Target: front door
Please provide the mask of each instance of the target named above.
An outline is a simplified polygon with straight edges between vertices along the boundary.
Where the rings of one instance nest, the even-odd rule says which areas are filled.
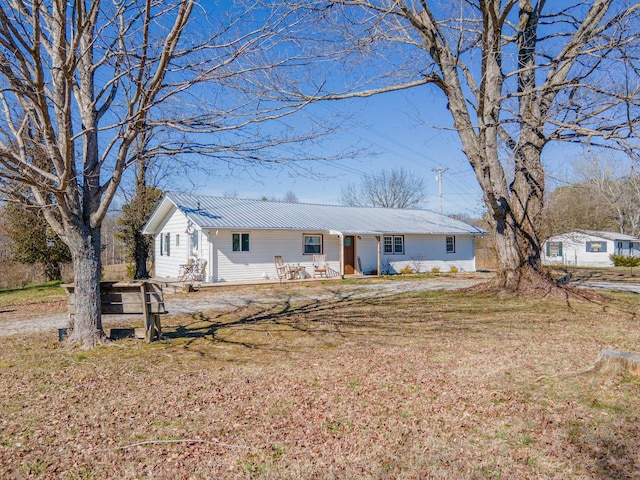
[[[355,240],[354,236],[345,236],[343,242],[344,275],[351,275],[355,274]]]

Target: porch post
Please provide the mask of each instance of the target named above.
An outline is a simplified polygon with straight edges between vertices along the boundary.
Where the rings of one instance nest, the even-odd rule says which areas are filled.
[[[375,237],[377,241],[377,276],[380,277],[381,275],[381,237],[380,235],[376,235]]]
[[[340,248],[339,246],[339,272],[342,279],[344,279],[344,235],[342,232],[338,234]]]

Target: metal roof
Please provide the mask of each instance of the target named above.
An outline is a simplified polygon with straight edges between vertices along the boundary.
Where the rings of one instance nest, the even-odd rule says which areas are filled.
[[[621,233],[611,232],[605,231],[583,230],[577,230],[577,232],[591,236],[603,238],[608,240],[617,241],[638,241],[640,238],[629,235]]]
[[[482,235],[487,234],[482,229],[434,212],[423,210],[397,209],[366,207],[355,207],[281,202],[167,193],[145,227],[144,232],[153,234],[157,232],[164,217],[176,208],[185,214],[196,226],[206,229],[243,229],[250,230],[263,229],[336,232],[346,234],[461,234]]]

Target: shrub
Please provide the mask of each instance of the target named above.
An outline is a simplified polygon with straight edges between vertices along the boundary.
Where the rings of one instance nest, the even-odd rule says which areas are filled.
[[[452,265],[450,268],[450,273],[454,273],[454,274],[459,272],[458,266],[457,268],[455,265]]]
[[[411,262],[412,268],[414,273],[421,273],[421,271],[423,267],[423,257],[419,256],[417,257],[413,257],[411,258]]]
[[[414,273],[413,272],[412,268],[409,265],[405,265],[400,271],[399,273],[405,275]]]
[[[431,273],[437,274],[442,272],[441,271],[440,267],[435,266],[431,268]]]
[[[133,280],[135,276],[136,266],[135,264],[126,264],[127,276],[128,279]]]
[[[611,254],[610,258],[616,267],[635,267],[640,266],[640,257],[628,256]]]

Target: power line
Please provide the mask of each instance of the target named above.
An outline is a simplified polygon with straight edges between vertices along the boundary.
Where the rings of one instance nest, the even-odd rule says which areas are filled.
[[[358,137],[365,139],[370,142],[403,159],[414,165],[424,166],[424,162],[428,165],[436,165],[441,162],[423,151],[412,147],[381,131],[364,123],[356,118],[350,118],[350,122],[356,125],[360,128],[373,134],[378,141],[365,138],[362,134],[355,133]],[[472,190],[477,186],[475,183],[471,184],[463,177],[468,177],[468,173],[463,170],[458,170],[453,175],[457,177],[457,181],[463,187]],[[339,113],[338,109],[332,105],[324,103],[323,106],[328,109]],[[410,155],[399,153],[395,148],[391,148],[389,144],[391,144],[405,151]],[[388,143],[381,143],[380,140],[386,141]],[[370,176],[369,172],[363,175]],[[463,174],[461,179],[459,174]],[[414,156],[414,158],[409,157]]]

